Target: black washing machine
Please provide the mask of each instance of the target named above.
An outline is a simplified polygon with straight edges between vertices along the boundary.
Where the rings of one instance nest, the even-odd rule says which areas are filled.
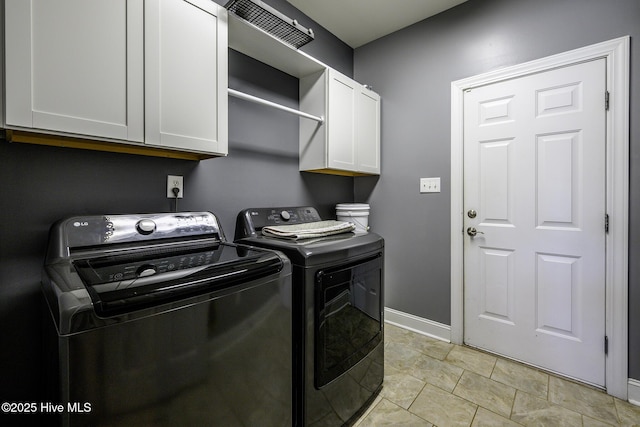
[[[238,214],[235,237],[237,243],[278,250],[290,259],[292,266],[294,369],[294,426],[334,426],[349,425],[356,421],[381,390],[384,373],[384,301],[384,239],[375,233],[357,233],[349,232],[325,237],[297,240],[269,237],[262,234],[262,227],[301,224],[323,221],[314,207],[248,208]]]
[[[252,248],[227,242],[216,216],[208,211],[129,215],[93,215],[68,218],[52,225],[42,284],[46,305],[44,355],[47,399],[61,408],[45,415],[46,425],[81,426],[265,426],[281,427],[292,425],[292,334],[291,265],[284,255],[260,248]]]

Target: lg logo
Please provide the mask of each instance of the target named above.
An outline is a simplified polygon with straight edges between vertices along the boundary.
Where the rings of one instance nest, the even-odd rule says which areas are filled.
[[[84,227],[89,225],[89,223],[85,221],[77,221],[73,223],[74,228],[75,227]]]

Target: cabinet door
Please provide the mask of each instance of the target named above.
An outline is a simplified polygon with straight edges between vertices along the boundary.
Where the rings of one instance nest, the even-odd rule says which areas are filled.
[[[12,128],[30,128],[133,141],[143,141],[143,0],[5,0],[6,126]]]
[[[359,86],[356,82],[330,68],[329,73],[328,96],[328,114],[327,125],[328,129],[327,154],[327,167],[334,169],[353,171],[357,171],[356,130],[356,105]]]
[[[149,144],[186,150],[220,154],[227,154],[227,11],[210,0],[147,0],[145,4],[145,142]]]
[[[357,96],[357,127],[356,131],[358,160],[358,171],[366,173],[376,174],[380,174],[380,99],[379,95],[361,86]]]

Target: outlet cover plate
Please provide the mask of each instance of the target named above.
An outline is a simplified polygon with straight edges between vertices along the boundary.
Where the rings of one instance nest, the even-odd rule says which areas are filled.
[[[183,176],[167,175],[167,198],[176,198],[172,190],[175,187],[179,188],[178,198],[184,198],[184,193]]]

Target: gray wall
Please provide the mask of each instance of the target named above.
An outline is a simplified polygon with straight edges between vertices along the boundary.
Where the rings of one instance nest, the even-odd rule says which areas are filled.
[[[0,141],[0,295],[0,402],[41,401],[41,348],[40,273],[45,251],[49,226],[57,219],[76,214],[129,213],[170,211],[174,207],[166,197],[166,174],[184,175],[185,197],[179,204],[180,210],[209,210],[219,215],[228,238],[233,238],[236,214],[243,208],[276,205],[316,205],[325,216],[335,215],[333,207],[336,203],[353,201],[353,178],[300,173],[298,169],[298,117],[233,98],[229,98],[229,156],[197,162],[30,145]],[[298,80],[231,50],[229,56],[230,86],[292,107],[298,108]],[[353,67],[352,49],[307,19],[299,19],[302,23],[315,29],[317,37],[306,49],[322,61],[351,76]],[[304,18],[283,0],[267,1],[293,17]],[[19,417],[12,422],[34,425],[31,418]],[[0,414],[0,424],[6,425],[4,416]]]
[[[370,225],[386,238],[386,306],[445,324],[450,324],[450,85],[455,80],[627,35],[632,36],[631,95],[630,271],[629,303],[630,307],[630,378],[640,378],[640,313],[636,308],[640,303],[640,266],[636,261],[640,256],[640,129],[637,122],[640,93],[640,3],[636,0],[617,0],[613,2],[597,0],[470,0],[462,5],[357,49],[354,58],[355,80],[372,85],[382,98],[382,177],[355,180],[355,199],[371,204]],[[442,177],[442,192],[438,194],[418,194],[418,178]]]

